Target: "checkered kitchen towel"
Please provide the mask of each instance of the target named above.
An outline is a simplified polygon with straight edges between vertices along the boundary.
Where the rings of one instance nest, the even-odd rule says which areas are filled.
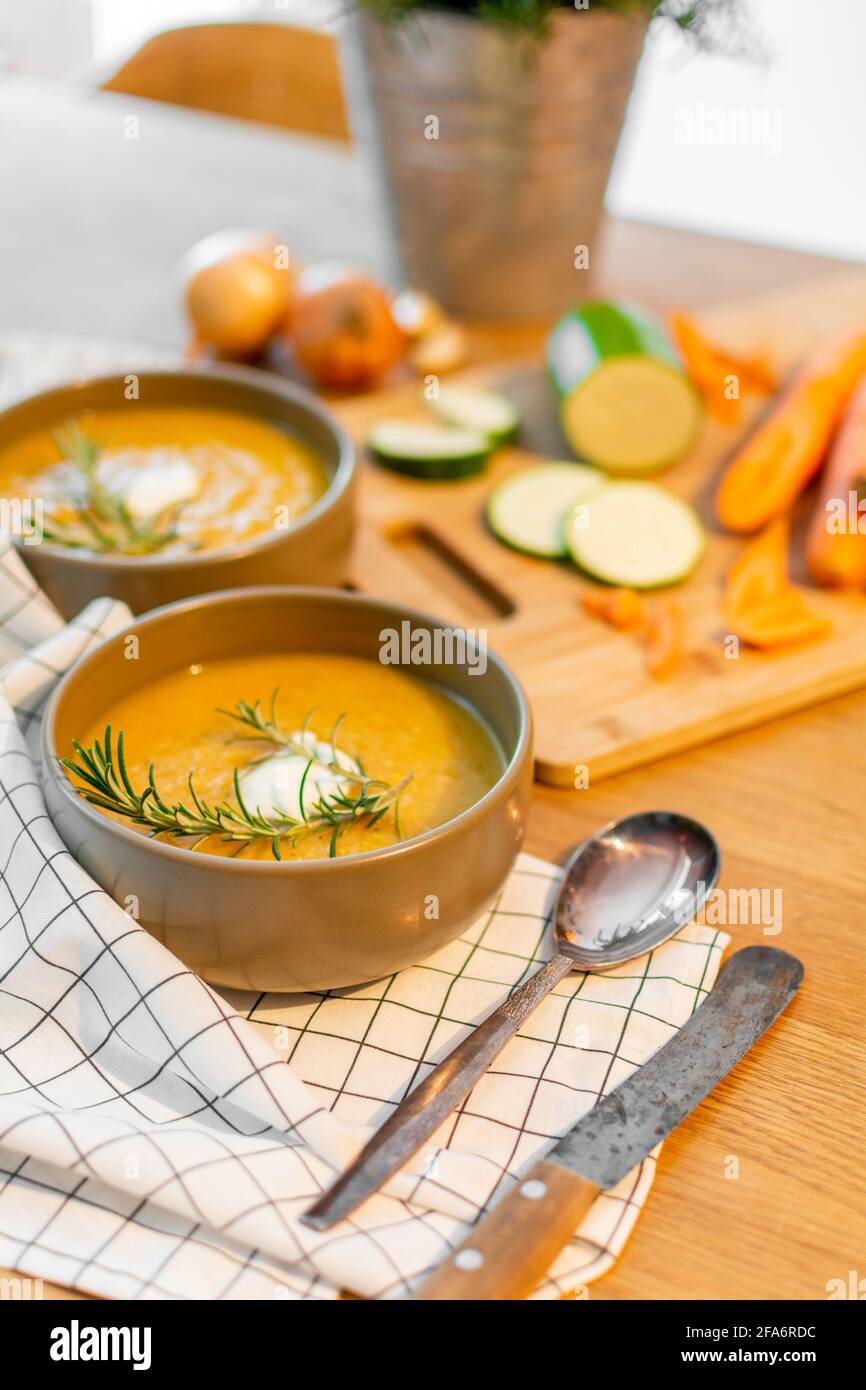
[[[605,976],[571,975],[542,1003],[427,1151],[342,1225],[322,1235],[308,1231],[297,1219],[411,1086],[552,952],[548,922],[561,870],[523,854],[496,905],[456,941],[413,968],[363,987],[306,995],[219,994],[183,966],[91,881],[64,848],[46,814],[37,778],[40,709],[60,674],[86,650],[130,621],[122,604],[99,599],[67,626],[35,588],[17,554],[0,555],[0,933],[0,1265],[104,1296],[127,1298],[334,1298],[341,1288],[371,1297],[400,1298],[466,1234],[466,1224],[502,1195],[575,1119],[646,1060],[690,1016],[714,982],[727,937],[694,923],[658,950]],[[611,1266],[627,1240],[653,1180],[653,1154],[612,1191],[601,1196],[535,1296],[551,1299],[587,1285]]]

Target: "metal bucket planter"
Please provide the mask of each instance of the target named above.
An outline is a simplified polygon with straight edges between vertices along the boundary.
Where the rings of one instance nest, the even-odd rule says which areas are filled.
[[[645,33],[645,23],[610,11],[564,11],[554,14],[549,35],[540,42],[516,36],[471,16],[423,10],[399,24],[384,24],[363,13],[355,17],[348,36],[346,64],[356,135],[378,148],[406,281],[429,291],[451,311],[470,317],[524,320],[546,320],[589,291],[589,272],[575,265],[584,259],[578,247],[588,247],[590,273],[607,180]]]

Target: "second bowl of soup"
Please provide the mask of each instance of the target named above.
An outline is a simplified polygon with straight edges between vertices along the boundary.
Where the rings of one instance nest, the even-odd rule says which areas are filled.
[[[176,604],[149,615],[93,652],[62,681],[43,728],[46,793],[52,817],[68,847],[107,890],[189,965],[217,984],[272,990],[318,989],[360,983],[420,960],[474,921],[502,887],[522,841],[531,778],[530,715],[518,683],[497,658],[431,618],[364,597],[324,590],[252,589]]]
[[[61,386],[19,403],[0,414],[0,495],[8,499],[9,516],[19,515],[16,543],[37,580],[66,617],[74,615],[92,598],[105,594],[125,600],[136,613],[183,597],[233,586],[276,582],[340,584],[348,577],[352,523],[353,445],[332,416],[305,390],[245,369],[217,368],[205,371],[149,371]]]

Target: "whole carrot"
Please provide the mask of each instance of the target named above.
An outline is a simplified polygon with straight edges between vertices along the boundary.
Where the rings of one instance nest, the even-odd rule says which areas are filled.
[[[806,559],[810,575],[820,584],[855,589],[866,589],[866,379],[863,379],[852,397],[829,457],[806,542]]]
[[[728,529],[742,534],[757,530],[786,511],[801,493],[820,466],[841,417],[856,385],[866,373],[866,335],[860,334],[827,344],[811,356],[769,417],[734,457],[723,476],[716,500],[717,519]]]

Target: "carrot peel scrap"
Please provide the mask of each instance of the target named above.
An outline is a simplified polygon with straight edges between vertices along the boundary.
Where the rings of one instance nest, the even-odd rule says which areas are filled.
[[[777,383],[776,376],[764,355],[742,356],[709,341],[690,316],[678,311],[669,316],[670,329],[689,376],[703,397],[710,413],[722,423],[731,424],[738,420],[740,404],[739,394],[730,394],[729,389],[730,377],[736,377],[740,388],[767,394],[775,390]]]
[[[597,618],[622,631],[638,631],[646,621],[645,607],[639,594],[629,588],[614,588],[605,590],[587,590],[581,597],[582,607],[589,616]]]
[[[646,669],[653,679],[661,681],[669,679],[681,664],[684,654],[684,626],[682,612],[678,604],[671,598],[656,605],[650,615],[647,632]]]

